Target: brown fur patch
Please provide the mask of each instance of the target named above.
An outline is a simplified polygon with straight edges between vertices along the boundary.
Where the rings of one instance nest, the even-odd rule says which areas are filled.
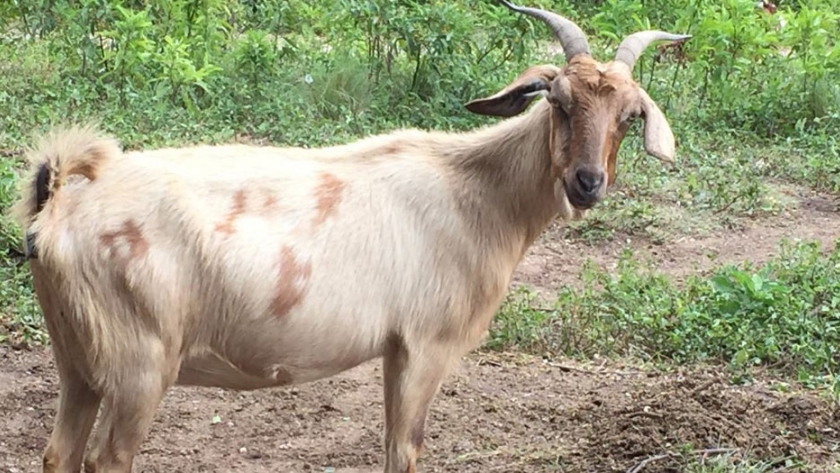
[[[616,91],[617,87],[611,78],[602,75],[600,85],[599,83],[598,91],[599,95],[608,95]]]
[[[573,77],[577,79],[580,83],[588,89],[594,91],[600,86],[602,74],[597,69],[596,63],[590,60],[585,63],[582,58],[569,66]]]
[[[230,235],[235,232],[233,225],[236,219],[246,211],[246,196],[245,191],[240,189],[233,194],[232,201],[232,206],[224,221],[217,224],[215,229],[216,231]]]
[[[405,145],[400,141],[393,141],[385,145],[382,149],[382,154],[396,154],[402,151]]]
[[[90,162],[86,162],[79,165],[80,166],[74,170],[91,181],[96,179],[98,174],[98,167],[95,165],[99,163]],[[97,154],[96,159],[102,159],[106,156],[98,156]]]
[[[616,155],[627,131],[628,123],[615,124],[623,108],[631,105],[636,95],[636,86],[623,68],[600,64],[588,57],[577,57],[572,60],[567,68],[569,79],[575,92],[575,113],[571,118],[572,135],[565,148],[559,155],[567,157],[564,168],[556,166],[561,173],[585,165],[601,167],[607,174],[607,184],[612,185],[616,178]],[[550,139],[551,150],[555,150],[553,133]],[[556,129],[557,125],[552,120],[552,127]],[[594,155],[595,150],[599,150],[599,155]]]
[[[272,195],[269,195],[265,198],[262,209],[264,213],[270,213],[276,210],[278,206],[278,201],[276,197]]]
[[[612,185],[615,181],[617,168],[617,154],[621,144],[629,128],[629,122],[616,127],[611,127],[609,131],[608,141],[603,148],[605,153],[605,164],[607,171],[608,181],[608,185]]]
[[[321,180],[315,191],[315,195],[317,198],[317,213],[313,221],[313,226],[318,226],[325,222],[335,211],[335,209],[340,202],[342,197],[342,193],[345,187],[345,183],[330,173],[325,173],[321,175]]]
[[[311,272],[311,267],[310,263],[300,263],[297,259],[291,247],[284,245],[281,249],[280,255],[279,274],[274,301],[272,303],[272,312],[279,317],[283,317],[300,302],[304,294]],[[295,283],[300,279],[300,287]]]
[[[149,243],[143,236],[138,225],[131,219],[125,221],[119,231],[103,233],[100,237],[101,243],[108,248],[110,256],[113,260],[119,258],[125,263],[142,256],[149,250]],[[118,251],[117,242],[119,238],[124,238],[128,246],[128,255],[120,256]]]
[[[627,81],[625,77],[615,72],[608,69],[604,70],[604,65],[598,63],[591,58],[585,57],[576,57],[568,67],[571,79],[576,81],[585,88],[593,92],[597,95],[605,96],[615,92]]]

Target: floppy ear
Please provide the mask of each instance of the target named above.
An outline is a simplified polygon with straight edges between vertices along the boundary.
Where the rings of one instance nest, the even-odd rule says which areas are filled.
[[[552,81],[559,73],[561,69],[552,65],[541,65],[531,67],[521,74],[509,85],[504,89],[496,94],[486,98],[474,100],[466,104],[466,108],[474,113],[502,117],[511,117],[519,114],[530,104],[534,97],[545,94],[550,90]]]
[[[642,100],[642,111],[644,115],[645,122],[644,137],[644,146],[647,153],[659,159],[670,163],[674,163],[675,150],[675,140],[671,129],[664,115],[655,103],[645,91],[640,88],[639,90]]]

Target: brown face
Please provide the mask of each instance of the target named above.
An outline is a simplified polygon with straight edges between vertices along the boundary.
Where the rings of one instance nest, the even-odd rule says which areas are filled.
[[[634,119],[642,112],[639,90],[626,69],[612,64],[602,65],[587,57],[578,57],[573,60],[553,82],[548,98],[554,107],[559,119],[554,121],[554,126],[566,126],[567,146],[562,152],[564,158],[554,159],[570,203],[580,210],[589,209],[604,197],[607,187],[614,182],[616,174],[616,156],[622,141]]]
[[[537,19],[546,24],[563,47],[567,63],[564,69],[551,65],[533,66],[524,71],[509,85],[494,95],[469,102],[465,107],[476,114],[510,117],[523,112],[534,98],[545,95],[555,109],[551,117],[552,134],[549,143],[554,174],[561,181],[569,202],[579,211],[590,209],[604,197],[607,186],[616,181],[616,152],[635,117],[645,118],[644,147],[649,154],[672,164],[675,152],[675,140],[666,118],[644,90],[631,79],[634,65],[647,46],[656,41],[683,42],[691,37],[657,30],[639,31],[628,36],[619,44],[613,61],[602,65],[593,59],[584,32],[571,21],[554,12],[512,4],[509,0],[497,0],[508,9]]]

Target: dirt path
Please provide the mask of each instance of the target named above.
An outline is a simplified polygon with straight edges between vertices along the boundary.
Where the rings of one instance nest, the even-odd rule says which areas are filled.
[[[840,214],[837,210],[836,197],[804,191],[800,191],[798,206],[779,216],[753,222],[741,231],[719,232],[706,238],[682,237],[666,244],[655,244],[643,239],[620,237],[597,246],[590,246],[585,243],[564,238],[564,230],[561,224],[554,224],[527,253],[515,276],[515,283],[529,285],[547,294],[565,284],[576,283],[575,278],[586,260],[590,259],[605,269],[614,268],[624,248],[631,248],[639,258],[653,262],[659,270],[678,279],[693,273],[704,271],[722,264],[737,263],[748,260],[757,263],[763,263],[778,253],[779,245],[783,239],[816,240],[820,241],[824,249],[833,248],[834,242],[840,238]]]
[[[772,381],[763,377],[750,386],[731,386],[723,374],[699,368],[666,374],[645,372],[619,366],[551,365],[536,359],[474,355],[465,360],[446,383],[432,410],[427,432],[427,450],[421,460],[422,472],[464,472],[625,471],[650,456],[680,451],[680,446],[690,442],[695,449],[732,448],[738,453],[779,459],[795,454],[813,465],[826,467],[840,461],[840,452],[830,453],[840,445],[840,412],[812,394],[783,394],[771,388]],[[216,389],[174,388],[167,397],[134,468],[140,472],[320,472],[330,466],[341,472],[378,472],[383,453],[380,440],[383,418],[380,363],[368,363],[337,377],[294,388],[238,393]],[[56,380],[49,352],[0,350],[0,416],[3,420],[0,441],[0,471],[19,472],[39,471],[40,459],[52,421],[56,399]],[[687,459],[663,458],[645,468],[645,472],[674,470]]]
[[[696,367],[673,373],[648,373],[619,366],[572,365],[563,367],[516,355],[491,355],[480,353],[469,356],[445,383],[432,408],[421,472],[509,472],[578,471],[624,472],[651,456],[661,455],[644,467],[644,472],[682,471],[681,464],[701,460],[702,456],[662,456],[690,442],[695,450],[718,448],[736,449],[729,454],[781,460],[794,455],[806,460],[818,471],[831,471],[828,466],[840,463],[840,413],[836,407],[810,393],[783,393],[773,388],[775,381],[759,374],[753,384],[733,387],[719,369]],[[381,472],[382,384],[380,362],[371,362],[333,378],[298,387],[244,393],[202,388],[175,388],[168,394],[134,468],[138,472],[321,472],[333,466],[340,472]],[[659,264],[661,269],[677,277],[724,262],[764,261],[774,253],[781,238],[794,237],[819,240],[829,247],[840,234],[840,218],[829,196],[809,195],[795,213],[764,221],[739,233],[718,234],[701,240],[683,239],[661,246],[633,240],[628,245]],[[49,351],[41,349],[17,351],[0,346],[0,472],[40,472],[40,458],[52,425],[58,384]],[[626,241],[617,241],[594,247],[564,240],[560,226],[555,226],[531,249],[516,276],[516,283],[532,284],[547,293],[563,284],[572,283],[583,261],[590,257],[607,268],[616,262]]]

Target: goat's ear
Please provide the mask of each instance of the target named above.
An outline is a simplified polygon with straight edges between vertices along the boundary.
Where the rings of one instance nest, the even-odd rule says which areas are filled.
[[[529,68],[504,89],[496,94],[489,97],[474,100],[466,104],[466,108],[473,113],[503,117],[510,117],[520,114],[530,104],[534,97],[547,94],[555,77],[560,73],[560,68],[552,65],[542,65]]]
[[[640,88],[639,91],[641,95],[642,107],[642,111],[645,119],[644,142],[644,146],[647,153],[659,159],[669,163],[674,163],[675,149],[675,139],[669,124],[664,115],[656,104],[644,90]]]

